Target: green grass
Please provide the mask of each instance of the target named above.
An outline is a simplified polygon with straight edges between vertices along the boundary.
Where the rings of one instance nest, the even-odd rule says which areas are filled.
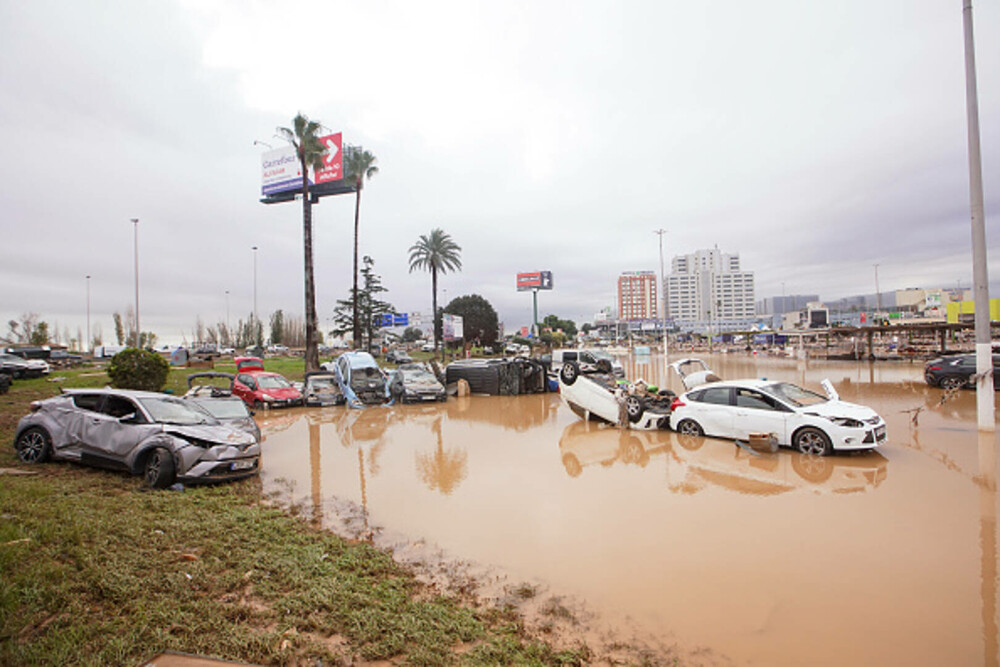
[[[347,541],[263,502],[258,479],[173,492],[146,491],[138,478],[58,462],[27,467],[17,461],[11,446],[17,419],[26,412],[30,401],[57,393],[57,383],[40,380],[16,381],[9,394],[0,396],[0,468],[29,469],[37,475],[0,475],[0,665],[135,665],[161,651],[172,650],[262,664],[350,664],[357,659],[417,665],[582,665],[591,655],[586,647],[563,651],[528,636],[516,613],[474,608],[422,586],[411,573],[368,544]],[[66,386],[103,386],[107,380],[92,368],[60,373]],[[168,386],[179,392],[189,370],[172,370]],[[267,363],[292,375],[298,358]]]

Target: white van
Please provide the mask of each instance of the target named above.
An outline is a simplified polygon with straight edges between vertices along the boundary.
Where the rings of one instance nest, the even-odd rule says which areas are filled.
[[[565,362],[572,361],[576,362],[583,373],[596,371],[599,360],[607,360],[611,365],[613,374],[618,377],[624,377],[624,370],[622,365],[608,353],[602,350],[592,349],[560,349],[552,351],[551,371],[558,373]]]

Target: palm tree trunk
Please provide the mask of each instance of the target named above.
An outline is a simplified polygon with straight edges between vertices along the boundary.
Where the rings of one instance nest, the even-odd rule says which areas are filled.
[[[316,315],[312,239],[311,206],[306,166],[304,160],[300,160],[301,164],[303,181],[303,229],[304,251],[305,287],[305,331],[306,335],[305,372],[319,370],[318,352],[316,338]]]
[[[362,328],[358,316],[358,256],[359,234],[359,216],[360,200],[362,188],[362,181],[360,176],[356,186],[356,202],[354,226],[353,276],[353,310],[354,332],[354,344],[357,349],[361,338]]]
[[[437,272],[436,267],[431,266],[432,280],[432,314],[433,336],[435,347],[437,349],[439,326],[438,319],[437,296]],[[441,347],[441,361],[444,362],[443,344]]]

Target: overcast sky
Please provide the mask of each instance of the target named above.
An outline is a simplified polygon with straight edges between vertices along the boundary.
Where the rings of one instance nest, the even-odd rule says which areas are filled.
[[[624,270],[660,270],[656,229],[665,228],[664,254],[669,257],[714,246],[740,256],[743,270],[755,271],[757,297],[814,292],[827,300],[875,290],[874,263],[882,290],[972,284],[961,0],[546,2],[125,2],[0,0],[0,316],[3,322],[29,311],[73,334],[86,324],[86,274],[91,277],[91,319],[113,343],[111,314],[133,303],[133,218],[139,218],[140,321],[167,343],[190,339],[197,316],[207,324],[225,320],[227,297],[232,322],[252,311],[252,250],[258,245],[258,312],[303,313],[301,204],[259,204],[262,146],[300,110],[377,155],[380,172],[363,190],[359,252],[373,256],[391,301],[400,312],[430,311],[430,276],[408,271],[408,247],[438,226],[462,246],[463,271],[442,277],[440,301],[477,292],[495,305],[508,331],[531,322],[531,295],[514,291],[517,271],[552,270],[555,290],[539,295],[539,312],[585,322],[614,300],[616,277]],[[996,296],[1000,272],[1000,2],[980,0],[974,9],[991,283]],[[351,285],[353,195],[325,199],[313,212],[318,313],[324,321]]]

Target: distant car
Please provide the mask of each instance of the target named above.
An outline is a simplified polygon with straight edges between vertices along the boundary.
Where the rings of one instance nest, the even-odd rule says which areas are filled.
[[[945,389],[956,389],[964,387],[975,388],[976,362],[976,354],[962,354],[957,356],[937,358],[926,362],[924,370],[924,378],[928,385]],[[992,354],[993,372],[993,383],[994,389],[1000,389],[1000,354]]]
[[[387,352],[385,358],[386,362],[398,364],[404,364],[413,363],[413,359],[405,351],[393,349]]]
[[[447,397],[445,388],[434,374],[424,365],[424,364],[411,363],[401,365],[393,373],[389,382],[389,391],[394,400],[405,403],[437,401],[445,401]]]
[[[31,412],[18,422],[14,444],[17,455],[24,463],[39,463],[52,458],[141,474],[150,486],[163,489],[177,481],[192,483],[237,479],[257,474],[259,470],[260,447],[258,441],[249,433],[221,422],[181,398],[156,393],[108,389],[78,389],[31,404]]]
[[[235,360],[238,371],[232,385],[232,393],[254,408],[259,409],[263,407],[273,408],[298,406],[303,404],[302,394],[285,378],[279,374],[264,371],[263,362],[258,357],[240,357]]]
[[[827,397],[789,383],[753,379],[710,383],[685,393],[674,400],[671,406],[670,426],[681,435],[704,435],[748,441],[751,434],[771,434],[779,445],[790,446],[805,454],[828,455],[834,451],[873,449],[887,440],[885,421],[874,411],[867,407],[841,401],[829,381],[823,382]]]
[[[421,351],[426,352],[434,352],[436,348],[434,343],[429,342],[421,345]]]
[[[345,402],[345,398],[337,380],[336,374],[328,371],[306,373],[302,391],[304,403],[307,407],[323,407],[335,405],[341,405]]]
[[[45,361],[38,359],[26,359],[16,355],[4,353],[0,353],[0,371],[6,372],[15,378],[37,378],[50,373],[50,367]]]
[[[283,355],[288,353],[289,349],[287,346],[279,344],[275,344],[273,345],[269,345],[266,349],[267,353]]]
[[[361,351],[353,351],[342,354],[333,361],[322,365],[324,369],[335,373],[342,392],[348,405],[358,408],[368,405],[380,405],[391,401],[385,376],[372,355]]]

